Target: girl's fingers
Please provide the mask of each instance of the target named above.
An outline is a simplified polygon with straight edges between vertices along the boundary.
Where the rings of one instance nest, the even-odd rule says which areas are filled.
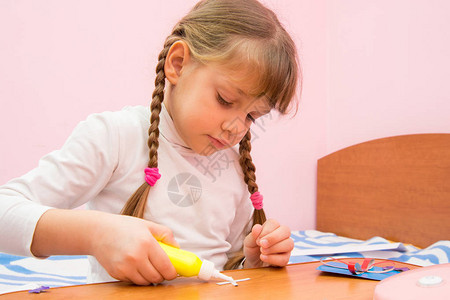
[[[276,230],[276,229],[280,227],[280,225],[277,221],[273,219],[269,219],[262,225],[262,229],[260,233],[259,238],[257,241],[259,244],[259,240],[269,234]]]
[[[259,224],[255,224],[252,228],[251,232],[252,234],[253,239],[255,240],[260,236],[262,232],[263,226]]]
[[[288,238],[281,241],[270,247],[266,248],[261,247],[261,254],[267,255],[274,254],[290,253],[293,250],[294,246],[294,241],[290,238]]]
[[[173,233],[168,227],[158,224],[150,222],[146,222],[149,227],[151,233],[155,239],[169,245],[179,248],[179,244],[178,243],[175,239],[173,235]]]
[[[273,266],[285,266],[288,264],[290,256],[290,255],[285,253],[283,254],[275,254],[267,255],[261,254],[260,258],[263,262]]]
[[[152,248],[152,252],[148,254],[148,265],[147,270],[145,274],[157,274],[163,278],[161,279],[171,280],[177,277],[177,273],[175,269],[168,256],[156,241],[153,241],[157,244]],[[162,282],[160,281],[151,281],[154,282]]]
[[[148,285],[151,283],[143,277],[140,273],[136,271],[120,278],[115,278],[117,279],[121,280],[119,281],[130,282],[139,285]]]
[[[149,282],[150,283],[159,283],[163,281],[165,279],[163,275],[153,266],[149,260],[147,260],[139,267],[138,271],[142,278]]]
[[[294,246],[294,241],[290,237],[291,233],[289,227],[280,225],[277,221],[273,220],[268,220],[263,226],[261,233],[257,240],[257,244],[259,244],[261,253],[260,260],[265,264],[276,266],[285,266],[289,262],[290,254]]]
[[[284,240],[289,239],[291,234],[290,229],[286,226],[278,226],[278,227],[264,235],[262,233],[260,236],[258,243],[262,248],[268,248]]]
[[[256,241],[260,234],[262,229],[262,225],[258,224],[255,224],[252,228],[251,233],[247,235],[245,239],[244,240],[244,246],[247,247],[252,248],[259,247],[259,246],[256,242]]]

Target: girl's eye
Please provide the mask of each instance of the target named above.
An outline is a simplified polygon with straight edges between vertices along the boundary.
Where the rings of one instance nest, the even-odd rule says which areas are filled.
[[[251,114],[247,114],[247,119],[248,119],[253,123],[255,123],[255,119],[256,120]]]
[[[231,106],[232,104],[233,103],[228,102],[221,97],[220,94],[217,94],[217,99],[220,104],[226,106]]]

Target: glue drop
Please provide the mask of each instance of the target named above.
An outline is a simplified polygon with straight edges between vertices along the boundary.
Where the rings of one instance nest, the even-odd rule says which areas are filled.
[[[217,270],[212,262],[207,260],[201,260],[198,256],[191,252],[170,246],[161,242],[158,242],[159,244],[168,256],[171,262],[174,266],[178,274],[185,277],[198,276],[199,279],[207,281],[213,278],[219,278],[225,280],[229,282],[235,286],[237,286],[236,281],[232,277],[224,275]]]

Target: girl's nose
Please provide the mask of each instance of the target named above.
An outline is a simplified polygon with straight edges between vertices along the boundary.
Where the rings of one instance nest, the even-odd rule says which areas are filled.
[[[248,130],[250,126],[250,122],[247,118],[240,116],[233,116],[233,117],[226,119],[222,124],[222,128],[226,136],[223,137],[228,141],[229,141],[229,144],[234,145],[238,143],[246,133]]]

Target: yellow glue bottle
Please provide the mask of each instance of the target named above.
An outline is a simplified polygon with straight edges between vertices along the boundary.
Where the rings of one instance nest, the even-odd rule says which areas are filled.
[[[159,244],[168,256],[171,262],[174,266],[178,274],[185,277],[198,276],[199,279],[207,281],[213,278],[219,278],[225,280],[229,282],[235,286],[237,286],[236,281],[231,277],[225,275],[219,272],[211,261],[205,260],[202,261],[198,256],[191,252],[170,246],[161,242],[158,242]]]

